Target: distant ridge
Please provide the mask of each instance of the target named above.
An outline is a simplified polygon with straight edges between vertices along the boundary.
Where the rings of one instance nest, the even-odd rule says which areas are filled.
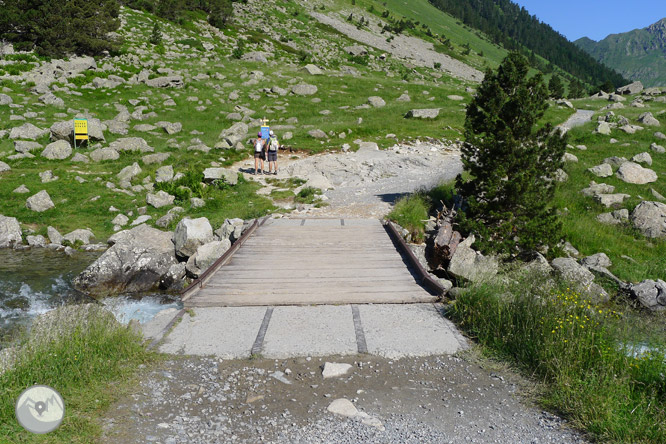
[[[618,71],[624,76],[633,80],[639,80],[646,86],[666,86],[666,17],[649,26],[624,33],[610,35],[598,42],[585,37],[574,41],[576,45],[591,55],[597,60]]]

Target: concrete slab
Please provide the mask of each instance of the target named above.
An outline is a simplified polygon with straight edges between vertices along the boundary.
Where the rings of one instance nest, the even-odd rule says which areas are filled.
[[[359,311],[369,353],[393,359],[405,357],[416,357],[441,354],[452,354],[464,347],[464,340],[450,322],[443,317],[433,304],[411,304],[407,305],[359,305]]]
[[[162,352],[176,354],[211,355],[226,359],[248,358],[266,311],[266,307],[213,307],[194,309],[194,317],[187,313],[166,338],[164,342],[158,349]]]
[[[163,330],[179,311],[177,308],[168,308],[157,313],[153,319],[141,325],[141,330],[145,339],[149,340],[153,340],[160,336]]]
[[[288,306],[275,308],[266,334],[262,353],[264,357],[280,359],[301,356],[349,355],[357,353],[357,346],[351,308],[349,305],[337,306],[322,305],[320,306],[300,307]]]

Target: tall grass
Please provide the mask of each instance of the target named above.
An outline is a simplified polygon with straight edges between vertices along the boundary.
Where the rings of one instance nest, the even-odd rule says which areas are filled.
[[[401,198],[397,200],[392,210],[387,217],[409,231],[411,235],[412,241],[418,243],[423,242],[425,235],[425,224],[433,210],[442,202],[448,205],[452,201],[454,193],[454,183],[451,182],[442,184],[427,191],[421,190],[415,193]]]
[[[578,293],[543,276],[529,275],[507,284],[489,283],[475,286],[458,298],[450,312],[453,319],[492,354],[515,363],[528,374],[544,382],[547,390],[541,402],[547,407],[558,411],[572,420],[573,424],[588,431],[594,438],[608,442],[666,442],[666,422],[662,420],[666,411],[666,365],[664,359],[664,344],[651,344],[652,352],[637,353],[635,347],[643,338],[632,337],[630,330],[622,326],[621,313],[595,306]]]
[[[67,308],[65,316],[57,312],[50,316],[49,328],[35,329],[18,348],[13,366],[0,375],[0,443],[27,443],[38,442],[61,443],[80,443],[95,442],[102,432],[97,419],[106,407],[122,394],[123,388],[141,363],[152,361],[157,355],[146,351],[139,334],[117,323],[111,314],[96,306],[84,306],[84,308]],[[58,391],[64,399],[66,412],[61,427],[45,436],[31,434],[22,429],[14,417],[15,402],[23,390],[35,384],[49,385]]]

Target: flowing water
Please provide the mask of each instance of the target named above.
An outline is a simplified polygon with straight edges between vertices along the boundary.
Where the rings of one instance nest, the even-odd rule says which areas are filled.
[[[93,302],[95,301],[75,290],[72,285],[72,279],[98,257],[100,253],[92,253],[76,252],[70,257],[61,252],[40,248],[35,248],[18,252],[10,249],[0,249],[0,345],[4,342],[23,326],[28,326],[34,317],[64,304]],[[133,319],[144,322],[150,319],[162,309],[181,306],[178,302],[166,294],[147,294],[139,297],[123,295],[99,301],[111,309],[120,322],[126,323]]]

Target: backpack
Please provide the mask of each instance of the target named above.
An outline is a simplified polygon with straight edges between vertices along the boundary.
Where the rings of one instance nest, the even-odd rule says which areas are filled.
[[[270,141],[269,150],[272,151],[277,151],[279,147],[279,144],[277,138],[271,138]]]
[[[263,149],[263,144],[261,140],[262,139],[257,139],[255,143],[255,152],[261,152]]]

